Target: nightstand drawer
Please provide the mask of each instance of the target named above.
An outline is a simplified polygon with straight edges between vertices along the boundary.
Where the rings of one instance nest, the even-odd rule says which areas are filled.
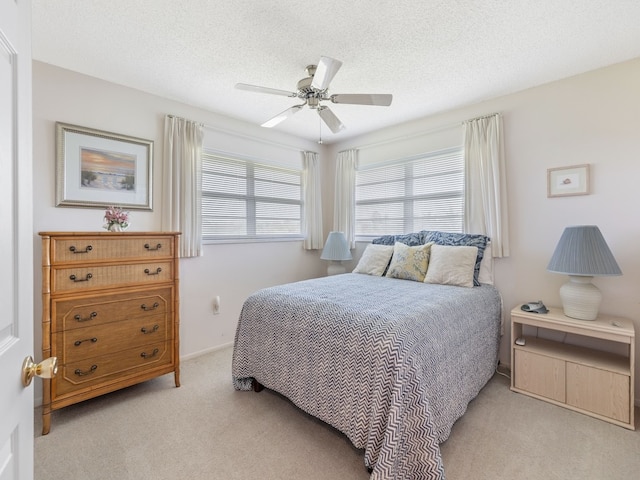
[[[565,368],[565,362],[555,358],[537,354],[522,350],[516,349],[514,353],[515,357],[515,367],[514,386],[519,389],[561,402],[565,401],[566,394],[565,387],[566,383]]]
[[[626,423],[630,422],[629,394],[630,386],[630,376],[573,363],[567,361],[567,404],[586,410]]]

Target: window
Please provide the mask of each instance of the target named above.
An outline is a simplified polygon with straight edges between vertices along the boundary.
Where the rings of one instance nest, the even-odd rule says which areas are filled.
[[[365,167],[356,171],[356,204],[355,208],[356,236],[372,236],[416,232],[422,230],[437,230],[462,233],[464,216],[464,164],[463,149],[458,147],[391,162]]]
[[[256,161],[219,155],[206,150],[203,155],[202,170],[202,228],[203,240],[297,238],[302,238],[302,198],[301,171],[258,163]]]

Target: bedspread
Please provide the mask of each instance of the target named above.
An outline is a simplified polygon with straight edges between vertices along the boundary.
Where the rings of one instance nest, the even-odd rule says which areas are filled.
[[[243,306],[236,333],[232,369],[233,386],[240,390],[251,390],[253,379],[288,398],[301,409],[342,431],[357,448],[364,449],[365,464],[372,469],[371,479],[443,479],[445,474],[438,445],[447,439],[454,423],[494,373],[498,356],[501,310],[500,295],[494,287],[487,285],[471,288],[430,284],[358,274],[344,274],[263,289],[250,296]]]

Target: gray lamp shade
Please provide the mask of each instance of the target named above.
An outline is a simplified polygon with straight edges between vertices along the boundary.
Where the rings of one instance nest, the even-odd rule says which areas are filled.
[[[615,259],[598,227],[586,225],[587,226],[574,226],[566,227],[559,241],[547,267],[547,271],[577,276],[608,276],[621,275],[622,273]]]
[[[352,258],[348,243],[343,232],[330,232],[320,258],[324,260],[340,261],[345,260],[351,260]]]

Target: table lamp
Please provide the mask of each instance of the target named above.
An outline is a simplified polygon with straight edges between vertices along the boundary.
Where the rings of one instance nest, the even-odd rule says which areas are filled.
[[[327,271],[328,275],[333,275],[343,273],[345,273],[346,269],[340,262],[344,260],[351,260],[352,256],[345,236],[343,232],[332,231],[329,234],[320,258],[324,260],[329,260],[330,262]]]
[[[593,276],[606,276],[621,275],[622,273],[614,257],[597,226],[585,225],[566,227],[559,241],[548,265],[547,271],[569,275],[569,281],[560,288],[560,295],[565,315],[572,318],[584,320],[593,320],[597,318],[602,296],[598,288],[591,283]]]

